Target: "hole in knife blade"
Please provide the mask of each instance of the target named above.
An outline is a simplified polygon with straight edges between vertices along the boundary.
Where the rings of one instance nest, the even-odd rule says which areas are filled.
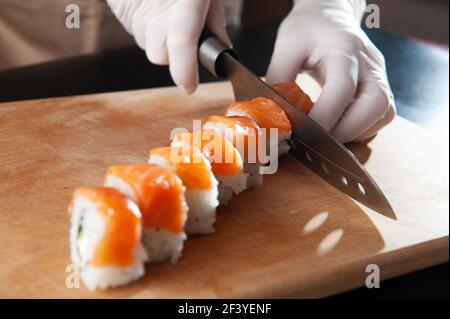
[[[361,183],[358,182],[357,185],[359,191],[362,195],[366,195],[366,191],[364,187]]]
[[[329,175],[330,173],[330,172],[326,164],[324,163],[322,163],[322,168],[325,173]]]
[[[344,186],[348,186],[348,181],[346,177],[344,176],[342,176],[341,179],[341,181]]]
[[[307,150],[306,154],[306,158],[311,162],[313,162],[313,160],[309,152]]]

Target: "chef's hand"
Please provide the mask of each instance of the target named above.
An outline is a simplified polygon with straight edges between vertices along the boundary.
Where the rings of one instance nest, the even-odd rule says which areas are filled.
[[[145,50],[148,58],[152,63],[160,65],[170,65],[170,72],[174,82],[188,94],[192,93],[198,85],[198,63],[197,54],[199,37],[203,28],[206,24],[211,32],[215,33],[225,44],[231,44],[230,40],[225,29],[225,21],[219,0],[107,0],[110,7],[118,19],[129,33],[133,34],[138,46]]]
[[[393,120],[395,113],[394,99],[390,89],[386,74],[384,57],[360,28],[360,22],[364,12],[365,0],[297,0],[292,10],[280,26],[274,50],[267,74],[267,81],[271,84],[294,81],[298,72],[302,69],[313,75],[323,87],[322,93],[310,113],[310,117],[344,143],[352,141],[363,141],[373,136],[383,127]]]

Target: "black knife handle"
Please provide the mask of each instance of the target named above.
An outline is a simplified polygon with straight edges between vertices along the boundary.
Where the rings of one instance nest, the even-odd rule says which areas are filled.
[[[199,59],[201,64],[209,71],[216,76],[222,78],[226,78],[226,72],[225,72],[221,62],[221,58],[224,54],[228,54],[232,55],[236,59],[238,59],[238,55],[236,51],[232,48],[225,44],[214,34],[205,28],[202,33],[199,42]]]

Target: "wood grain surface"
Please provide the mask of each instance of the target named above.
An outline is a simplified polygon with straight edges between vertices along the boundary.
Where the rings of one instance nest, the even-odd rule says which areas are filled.
[[[200,119],[211,114],[220,114],[233,98],[229,83],[202,84],[194,96],[186,97],[175,88],[166,88],[0,104],[0,297],[83,297],[92,298],[115,297],[147,298],[174,297],[322,297],[365,285],[366,266],[373,263],[379,265],[382,279],[388,278],[448,261],[449,204],[448,199],[448,150],[443,142],[406,120],[398,118],[367,145],[352,145],[351,149],[361,160],[392,202],[398,221],[389,219],[361,206],[320,179],[289,154],[281,158],[278,173],[265,177],[263,187],[245,192],[237,197],[226,207],[219,209],[216,233],[205,236],[193,236],[187,240],[182,258],[175,266],[167,262],[147,266],[145,278],[125,287],[104,291],[90,292],[83,287],[70,289],[66,287],[66,266],[70,264],[68,239],[69,233],[69,218],[66,208],[73,189],[80,185],[101,185],[106,168],[112,164],[146,162],[150,148],[168,144],[171,129],[177,127],[192,128],[192,119]],[[302,85],[315,97],[319,90],[309,79],[301,78]]]

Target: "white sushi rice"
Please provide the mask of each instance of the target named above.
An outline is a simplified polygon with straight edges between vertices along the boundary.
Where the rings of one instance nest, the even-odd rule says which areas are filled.
[[[142,236],[144,245],[147,252],[149,263],[158,262],[170,258],[172,262],[176,262],[181,254],[183,247],[183,243],[186,238],[186,234],[182,232],[178,234],[174,234],[166,230],[147,227],[144,226]],[[108,175],[104,181],[105,186],[114,188],[135,201],[137,201],[137,197],[130,185],[120,177],[113,175]]]
[[[247,182],[248,174],[243,172],[241,173],[237,173],[233,175],[229,176],[216,176],[219,181],[219,186],[218,184],[219,192],[219,201],[220,205],[226,205],[231,198],[232,198],[234,194],[238,194],[244,191],[247,187]]]
[[[78,266],[81,279],[86,287],[90,290],[101,289],[123,285],[133,281],[144,275],[144,263],[147,259],[147,255],[143,246],[139,244],[135,253],[134,263],[128,267],[120,267],[112,266],[98,267],[91,265],[91,261],[94,255],[97,245],[102,238],[106,229],[105,221],[102,216],[98,213],[95,205],[88,199],[84,197],[77,197],[73,203],[71,209],[71,223],[70,236],[71,258],[72,262]]]
[[[160,262],[170,258],[171,263],[176,263],[180,256],[181,256],[184,243],[184,241],[187,237],[184,232],[178,233],[180,234],[175,234],[163,229],[149,228],[144,228],[143,233],[143,242],[147,252],[148,256],[148,262],[153,263]]]
[[[186,189],[185,195],[188,208],[188,216],[185,227],[185,230],[188,235],[195,234],[205,234],[214,232],[215,230],[213,226],[216,219],[216,209],[219,204],[218,197],[218,183],[211,170],[209,163],[205,158],[206,163],[209,165],[209,179],[211,182],[211,186],[209,190],[197,189]],[[152,155],[149,160],[149,163],[155,164],[168,169],[172,168],[171,164],[164,157],[160,156]]]
[[[249,189],[255,187],[262,186],[263,184],[263,176],[260,172],[260,164],[252,163],[244,163],[244,172],[248,174],[247,183],[247,188]]]
[[[90,290],[111,288],[124,285],[136,280],[143,276],[145,271],[143,264],[134,264],[131,266],[126,268],[112,267],[96,267],[89,265],[84,267],[81,273],[81,279],[86,287]],[[145,249],[141,248],[140,251],[143,257],[145,253]]]
[[[219,204],[218,195],[218,181],[213,177],[213,185],[211,189],[207,191],[199,190],[186,190],[186,200],[189,207],[188,218],[185,227],[187,234],[207,234],[215,231],[214,226],[213,226],[216,220],[216,209]]]

